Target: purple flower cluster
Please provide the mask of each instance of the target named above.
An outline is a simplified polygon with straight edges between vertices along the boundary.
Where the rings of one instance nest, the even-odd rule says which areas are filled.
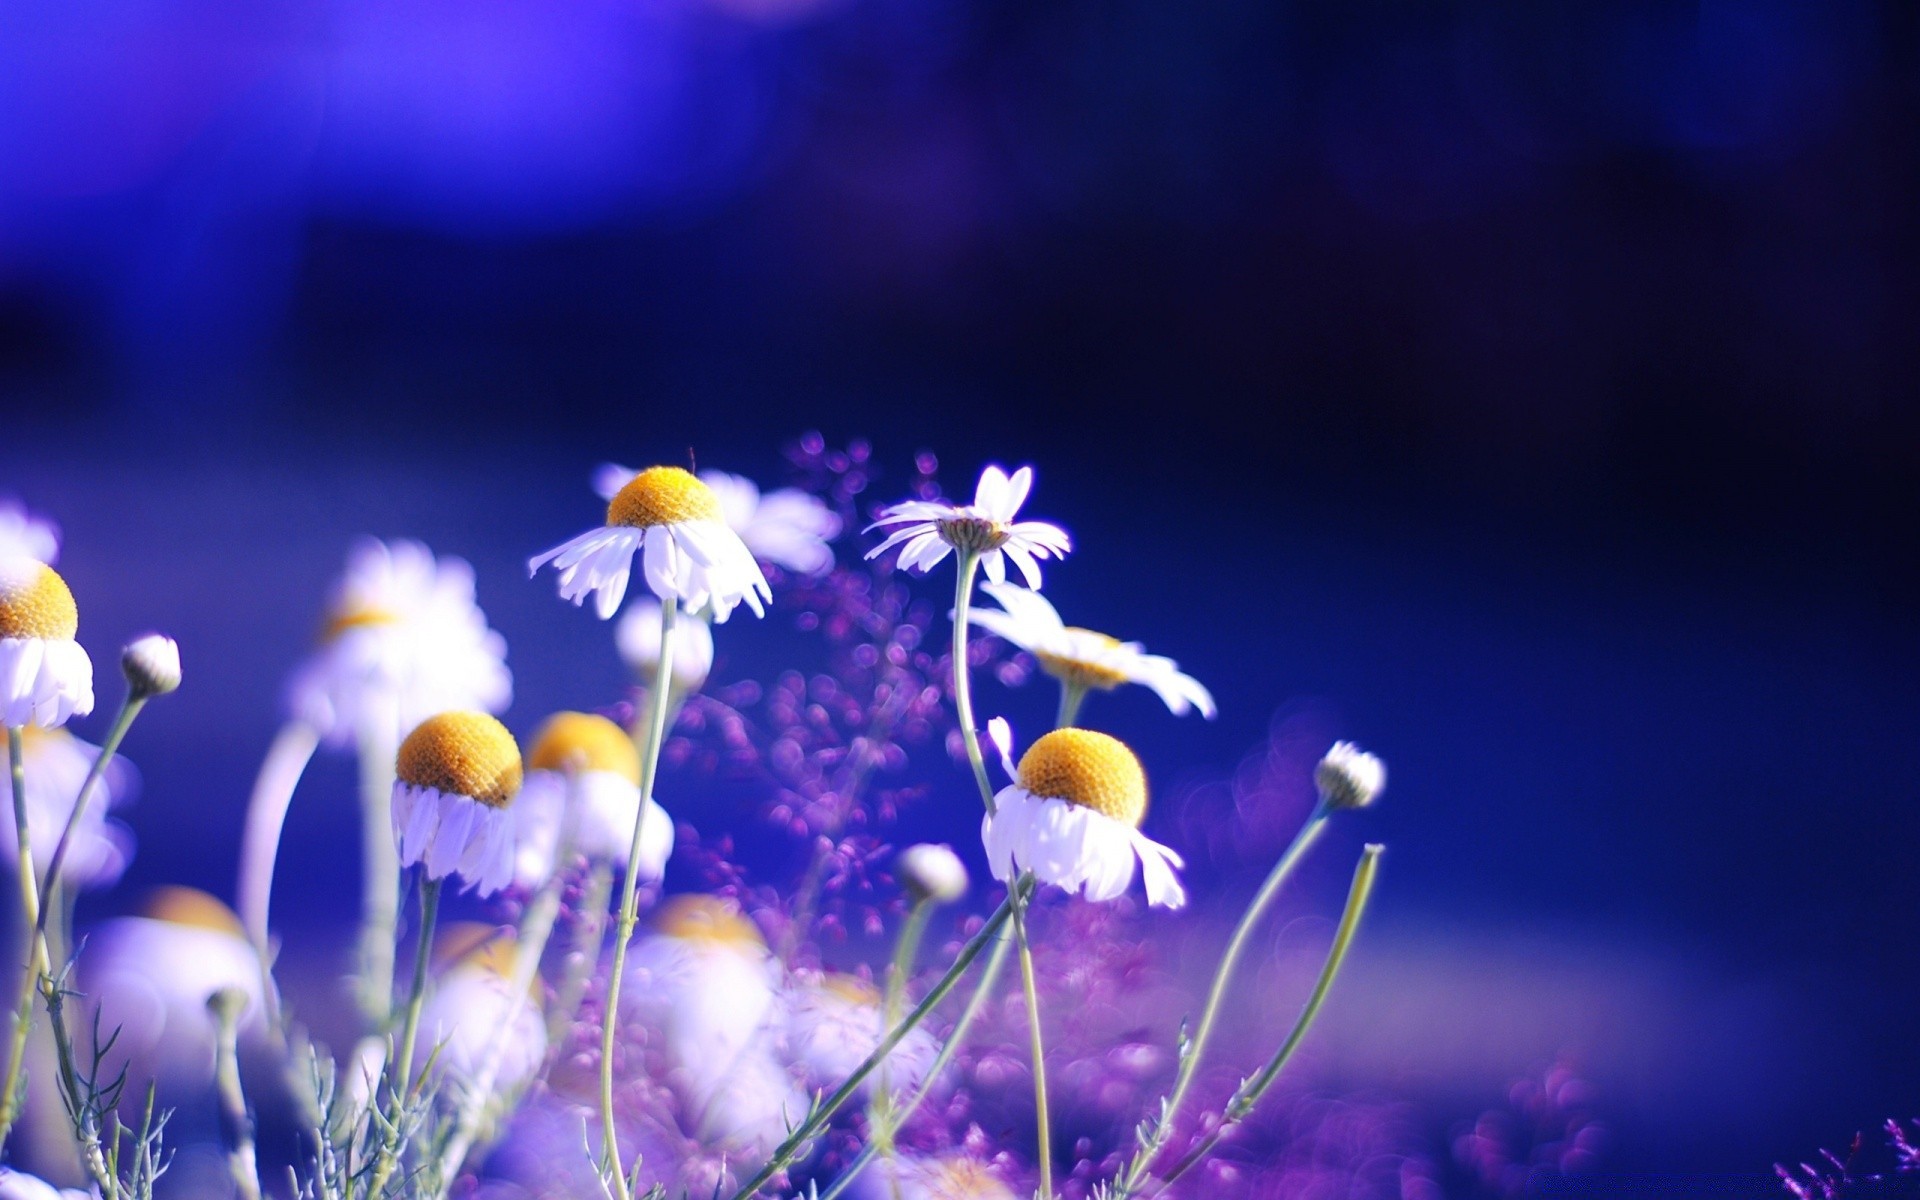
[[[1787,1193],[1797,1200],[1862,1200],[1866,1198],[1920,1195],[1920,1120],[1901,1121],[1890,1119],[1875,1133],[1856,1133],[1844,1157],[1830,1150],[1820,1150],[1817,1162],[1794,1165],[1776,1164],[1775,1169]]]

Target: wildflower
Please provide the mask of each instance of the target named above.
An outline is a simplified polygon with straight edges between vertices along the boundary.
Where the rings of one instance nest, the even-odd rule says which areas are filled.
[[[58,1189],[37,1178],[0,1167],[0,1200],[87,1200],[88,1193],[71,1189]],[[4,516],[4,509],[0,509],[0,516]]]
[[[849,1192],[856,1200],[1015,1200],[1015,1191],[994,1173],[988,1164],[961,1154],[939,1156],[893,1155],[876,1162],[853,1182]]]
[[[954,902],[964,896],[968,885],[968,875],[964,865],[948,845],[923,843],[910,846],[901,852],[896,860],[895,871],[904,889],[917,901],[931,901],[943,904]]]
[[[560,865],[554,860],[563,841],[589,860],[625,865],[636,818],[642,821],[639,873],[646,880],[659,880],[673,847],[674,829],[669,815],[649,797],[643,804],[639,791],[640,759],[631,739],[616,723],[595,714],[562,711],[549,718],[535,735],[526,762],[526,779],[514,808],[517,843],[514,880],[524,886],[538,886]]]
[[[833,564],[833,552],[827,544],[841,532],[841,519],[819,499],[800,489],[786,488],[763,494],[756,484],[744,477],[708,469],[697,475],[719,501],[722,518],[757,558],[805,575],[819,574]],[[610,501],[638,473],[610,462],[595,472],[594,486],[602,498]]]
[[[743,601],[759,616],[772,595],[764,576],[742,539],[726,525],[718,497],[710,487],[682,468],[662,466],[640,471],[610,499],[605,524],[529,560],[530,575],[550,561],[558,571],[560,596],[580,604],[590,592],[596,595],[596,611],[603,620],[612,616],[626,593],[634,553],[643,552],[643,573],[648,586],[661,600],[672,599],[695,611],[711,603],[715,621],[724,621],[735,606]]]
[[[616,626],[616,644],[626,666],[641,683],[650,685],[657,671],[661,642],[661,606],[657,600],[648,599],[629,605]],[[672,667],[672,688],[690,694],[702,687],[712,666],[714,655],[712,632],[704,620],[688,619],[677,622],[675,627]]]
[[[77,984],[102,1032],[119,1031],[99,1076],[108,1080],[125,1068],[131,1081],[152,1080],[186,1089],[203,1088],[211,1082],[215,1062],[216,1028],[206,1000],[221,988],[237,989],[249,998],[238,1022],[243,1036],[257,1035],[264,1029],[261,964],[237,917],[218,899],[190,888],[160,888],[137,916],[109,920],[87,938],[76,969]],[[129,1095],[143,1090],[136,1082]]]
[[[955,549],[979,555],[989,579],[997,584],[1006,580],[1005,558],[1011,558],[1031,587],[1038,588],[1042,581],[1036,558],[1063,557],[1071,548],[1069,536],[1056,525],[1035,521],[1015,522],[1013,518],[1031,490],[1032,468],[1023,466],[1010,477],[1000,468],[989,464],[982,473],[972,505],[958,505],[941,501],[910,500],[889,508],[869,529],[909,522],[904,528],[897,529],[866,555],[869,560],[904,542],[897,566],[926,573]]]
[[[355,545],[329,605],[318,649],[293,677],[289,703],[295,715],[339,745],[354,739],[369,720],[392,723],[392,738],[441,711],[471,709],[499,712],[511,701],[511,675],[504,662],[506,644],[476,605],[473,569],[458,557],[437,558],[419,542],[364,539]]]
[[[88,714],[93,708],[93,672],[90,658],[77,641],[77,607],[65,582],[49,565],[29,557],[0,559],[0,723],[13,729],[33,725],[50,728],[64,724],[71,716]]]
[[[1105,634],[1064,624],[1054,606],[1037,592],[1005,584],[987,583],[981,589],[1001,605],[1001,610],[977,609],[968,612],[969,622],[1033,654],[1044,670],[1070,689],[1110,691],[1128,682],[1150,687],[1175,715],[1183,715],[1192,707],[1211,719],[1217,711],[1210,693],[1198,681],[1179,671],[1174,659],[1147,654],[1138,642],[1121,642]]]
[[[805,1074],[809,1087],[830,1092],[846,1080],[876,1048],[886,1032],[882,995],[873,985],[853,975],[830,971],[814,982],[797,984],[789,993],[786,1040],[792,1060]],[[926,1030],[917,1027],[909,1032],[884,1060],[892,1092],[912,1091],[925,1078],[938,1048]],[[871,1075],[859,1094],[870,1093],[875,1077]]]
[[[136,639],[123,649],[121,664],[132,698],[147,698],[171,693],[179,687],[181,680],[181,668],[178,647],[174,640],[157,633],[151,633]]]
[[[48,520],[36,517],[17,500],[0,501],[0,560],[26,557],[50,566],[57,562],[59,549],[58,528]]]
[[[490,925],[462,923],[448,927],[436,941],[442,967],[421,1015],[421,1039],[416,1043],[413,1073],[418,1078],[430,1062],[454,1086],[473,1086],[491,1055],[499,1055],[493,1086],[498,1093],[510,1093],[531,1080],[544,1062],[548,1045],[537,976],[527,994],[514,994],[511,984],[519,954],[513,936]]]
[[[1178,854],[1139,832],[1147,807],[1146,777],[1137,758],[1125,744],[1104,733],[1065,727],[1046,734],[1027,749],[1014,773],[1016,782],[998,792],[994,812],[983,821],[983,837],[994,878],[1010,882],[1019,870],[1031,870],[1039,879],[1098,902],[1118,898],[1132,881],[1136,855],[1140,861],[1150,904],[1181,908],[1187,898],[1173,871],[1184,864]],[[996,719],[993,734],[1005,755],[1008,741],[1004,722]]]
[[[1362,751],[1354,743],[1342,741],[1335,744],[1316,766],[1314,778],[1323,804],[1332,808],[1358,808],[1370,805],[1385,787],[1386,771],[1383,761],[1376,756]]]
[[[37,876],[43,879],[83,784],[101,750],[63,729],[43,730],[31,727],[23,730],[26,805],[30,840]],[[110,887],[119,880],[133,854],[133,836],[125,825],[108,817],[109,810],[124,805],[131,797],[136,776],[123,757],[110,761],[72,837],[60,874],[63,886],[82,889]],[[18,863],[17,833],[13,820],[0,821],[0,850],[8,861]]]
[[[421,864],[429,880],[457,874],[485,897],[510,881],[514,866],[514,826],[509,806],[522,784],[522,760],[513,738],[497,720],[480,712],[456,711],[432,716],[409,733],[399,749],[392,800],[392,817],[401,866]]]

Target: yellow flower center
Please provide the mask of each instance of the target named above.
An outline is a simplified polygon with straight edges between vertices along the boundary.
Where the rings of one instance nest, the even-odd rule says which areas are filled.
[[[537,731],[527,762],[528,769],[556,771],[574,770],[615,772],[635,785],[639,783],[640,762],[633,740],[616,724],[602,715],[565,711],[552,715]]]
[[[763,951],[765,942],[758,929],[731,901],[708,895],[683,895],[670,899],[662,905],[654,926],[660,934],[698,943],[745,951]]]
[[[462,796],[496,808],[505,808],[521,787],[522,761],[513,736],[495,718],[480,712],[456,711],[437,714],[419,725],[404,739],[397,757],[396,777],[407,784]]]
[[[864,1007],[878,1007],[882,996],[872,984],[854,975],[840,972],[826,974],[820,985],[822,990],[843,1000]]]
[[[236,914],[217,898],[199,890],[176,886],[167,886],[155,889],[141,910],[143,916],[181,926],[213,930],[244,938],[244,929]]]
[[[1018,784],[1037,797],[1061,799],[1093,810],[1138,828],[1147,809],[1146,779],[1139,760],[1125,744],[1107,734],[1074,728],[1050,731],[1031,745],[1018,763]]]
[[[22,559],[0,565],[0,638],[33,638],[47,640],[70,640],[77,634],[77,608],[71,593],[64,581],[52,568],[36,561]]]
[[[723,519],[719,501],[710,488],[691,473],[678,467],[660,466],[641,471],[614,496],[608,505],[607,524],[611,526],[647,527],[698,520],[719,521]]]
[[[1086,689],[1112,690],[1127,682],[1129,677],[1111,666],[1078,658],[1035,651],[1034,656],[1044,671],[1070,685]],[[1081,639],[1094,641],[1101,650],[1111,650],[1122,643],[1108,635],[1079,627],[1067,627],[1066,632]]]
[[[320,632],[319,639],[322,644],[330,643],[350,630],[357,628],[386,626],[398,624],[401,618],[397,612],[380,607],[355,607],[337,611],[329,615]]]
[[[476,967],[503,980],[511,980],[517,966],[518,946],[513,933],[499,926],[476,922],[453,922],[435,937],[434,958],[436,969],[442,972],[465,966]],[[529,995],[538,1003],[540,996],[540,981],[537,973],[529,989]]]
[[[940,1163],[931,1171],[926,1182],[927,1194],[942,1200],[1013,1200],[1013,1191],[989,1170],[986,1165],[974,1160],[956,1157]]]

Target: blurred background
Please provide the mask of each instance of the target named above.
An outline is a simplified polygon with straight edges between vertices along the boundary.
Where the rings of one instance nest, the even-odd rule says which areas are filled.
[[[92,0],[0,10],[0,489],[59,521],[85,642],[104,665],[122,638],[155,626],[181,640],[188,686],[144,718],[125,748],[145,778],[128,881],[82,914],[118,912],[145,886],[180,881],[230,896],[244,797],[352,535],[413,536],[476,564],[480,602],[511,645],[515,728],[619,693],[610,631],[525,579],[524,560],[598,519],[587,476],[598,461],[687,462],[782,482],[780,449],[805,430],[872,439],[882,502],[927,449],[963,494],[984,461],[1038,466],[1030,514],[1071,528],[1079,549],[1048,581],[1068,619],[1146,641],[1214,689],[1220,719],[1170,721],[1147,694],[1095,700],[1153,772],[1162,836],[1201,861],[1226,783],[1290,744],[1301,771],[1337,735],[1385,755],[1393,785],[1311,884],[1334,901],[1360,839],[1391,844],[1378,910],[1325,1027],[1333,1077],[1472,1111],[1511,1077],[1571,1050],[1600,1095],[1615,1178],[1685,1173],[1764,1195],[1770,1166],[1920,1108],[1915,777],[1920,776],[1920,586],[1911,564],[1919,487],[1920,17],[1910,5],[1760,0],[1605,5],[941,0],[285,0]],[[295,805],[277,903],[290,938],[343,947],[356,888],[350,761],[322,758]],[[1201,888],[1230,909],[1265,868],[1224,855]],[[1052,698],[985,685],[981,702],[1037,728]],[[731,652],[739,676],[771,671],[778,644],[746,637]]]

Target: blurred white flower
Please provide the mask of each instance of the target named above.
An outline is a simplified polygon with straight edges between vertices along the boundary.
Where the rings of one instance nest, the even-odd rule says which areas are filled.
[[[1334,744],[1315,768],[1315,780],[1323,805],[1337,808],[1359,808],[1371,804],[1385,787],[1386,769],[1383,761],[1374,755],[1363,751],[1351,742],[1341,741]]]
[[[889,508],[867,530],[908,522],[865,555],[869,560],[904,542],[897,564],[900,569],[926,573],[956,549],[977,553],[989,579],[997,583],[1006,581],[1005,558],[1011,558],[1031,588],[1041,587],[1041,575],[1036,559],[1063,556],[1072,548],[1068,535],[1056,525],[1035,521],[1013,521],[1032,486],[1032,467],[1022,467],[1010,477],[1000,468],[991,464],[983,470],[972,505],[958,505],[942,501],[909,500]]]
[[[924,1157],[910,1154],[897,1154],[876,1159],[847,1189],[853,1200],[1017,1200],[1014,1190],[993,1173],[988,1164],[957,1154]]]
[[[758,486],[744,477],[715,470],[700,471],[697,478],[711,489],[720,505],[722,518],[756,557],[802,574],[816,574],[833,565],[833,555],[828,543],[841,532],[841,519],[819,499],[797,488],[785,488],[762,494]],[[594,489],[609,502],[637,473],[623,466],[607,463],[595,470]]]
[[[930,900],[942,904],[952,903],[965,895],[969,881],[966,867],[948,845],[921,843],[906,847],[895,860],[895,873],[903,888],[916,900]]]
[[[58,526],[48,519],[34,516],[18,499],[0,500],[0,560],[22,557],[29,558],[51,566],[57,563],[60,545]]]
[[[64,724],[71,716],[89,714],[94,704],[92,662],[77,640],[78,610],[65,581],[49,565],[29,557],[0,558],[0,725],[19,729],[30,725],[51,728]]]
[[[630,737],[615,722],[594,714],[563,711],[549,718],[534,736],[526,758],[526,778],[514,807],[516,837],[515,882],[527,888],[540,886],[557,868],[556,855],[563,842],[588,860],[626,866],[636,817],[640,817],[639,756]],[[649,882],[660,879],[674,843],[674,826],[666,811],[649,798],[644,806],[638,877]]]
[[[741,538],[726,525],[717,495],[705,483],[681,468],[660,465],[635,474],[609,501],[606,523],[528,560],[530,576],[550,561],[558,572],[560,596],[579,604],[591,593],[600,619],[612,617],[626,593],[635,553],[641,553],[643,574],[649,589],[662,600],[674,599],[693,611],[711,604],[714,621],[724,622],[735,606],[743,602],[759,616],[772,595],[763,573]]]
[[[88,1200],[88,1193],[72,1189],[58,1189],[37,1178],[0,1167],[0,1200]]]
[[[1179,855],[1138,831],[1147,809],[1146,779],[1138,760],[1125,744],[1106,734],[1073,728],[1056,729],[1037,740],[1020,759],[1014,783],[997,793],[995,811],[983,820],[982,834],[994,878],[1010,883],[1019,871],[1032,870],[1038,879],[1099,902],[1119,898],[1132,881],[1136,856],[1141,864],[1149,903],[1174,908],[1183,906],[1187,898],[1174,870],[1184,865]]]
[[[650,685],[658,666],[661,642],[661,604],[649,597],[627,606],[616,627],[616,643],[623,662],[642,685]],[[695,692],[702,687],[712,667],[714,646],[711,628],[696,614],[682,614],[675,624],[672,669],[672,686],[683,692]]]
[[[787,1045],[792,1061],[804,1071],[809,1087],[829,1092],[839,1087],[877,1047],[884,1033],[883,996],[870,984],[852,975],[829,973],[814,981],[797,983],[790,989],[787,1007]],[[934,1040],[923,1028],[912,1029],[885,1059],[889,1088],[896,1094],[916,1088],[925,1077],[938,1050]],[[863,1085],[858,1095],[869,1096],[879,1080],[878,1070]]]
[[[493,894],[512,879],[516,842],[510,806],[522,783],[522,763],[516,742],[499,722],[483,712],[443,712],[423,722],[406,737],[399,750],[392,799],[392,819],[401,867],[419,864],[431,881],[457,874],[482,896]]]
[[[413,1072],[418,1078],[431,1060],[440,1078],[455,1090],[474,1084],[497,1045],[500,1057],[493,1083],[495,1094],[511,1092],[530,1081],[544,1063],[548,1044],[537,975],[529,992],[516,996],[510,984],[517,958],[514,936],[495,927],[455,924],[436,939],[445,962],[422,1009],[419,1039],[416,1044]]]
[[[101,750],[63,729],[43,730],[31,727],[23,730],[23,757],[30,842],[38,878],[43,879],[86,777]],[[137,775],[125,758],[117,756],[108,765],[74,832],[62,870],[62,881],[68,887],[82,889],[109,887],[118,881],[132,857],[134,842],[130,829],[107,814],[130,801]],[[9,863],[18,861],[17,833],[13,820],[0,821],[0,849]]]
[[[1054,606],[1038,592],[1002,583],[988,582],[980,589],[1000,604],[1001,610],[981,608],[969,610],[969,622],[1033,654],[1044,671],[1073,688],[1111,690],[1129,682],[1153,689],[1174,715],[1184,715],[1191,706],[1210,719],[1217,714],[1212,696],[1198,681],[1179,671],[1174,659],[1147,654],[1139,642],[1121,642],[1101,632],[1065,625]]]
[[[456,709],[505,710],[513,694],[504,638],[488,627],[485,616],[475,603],[474,572],[466,562],[453,556],[438,559],[420,542],[363,539],[350,550],[346,570],[329,603],[318,650],[296,671],[290,686],[290,710],[336,745],[355,740],[366,721],[390,722],[395,739],[434,713]]]

